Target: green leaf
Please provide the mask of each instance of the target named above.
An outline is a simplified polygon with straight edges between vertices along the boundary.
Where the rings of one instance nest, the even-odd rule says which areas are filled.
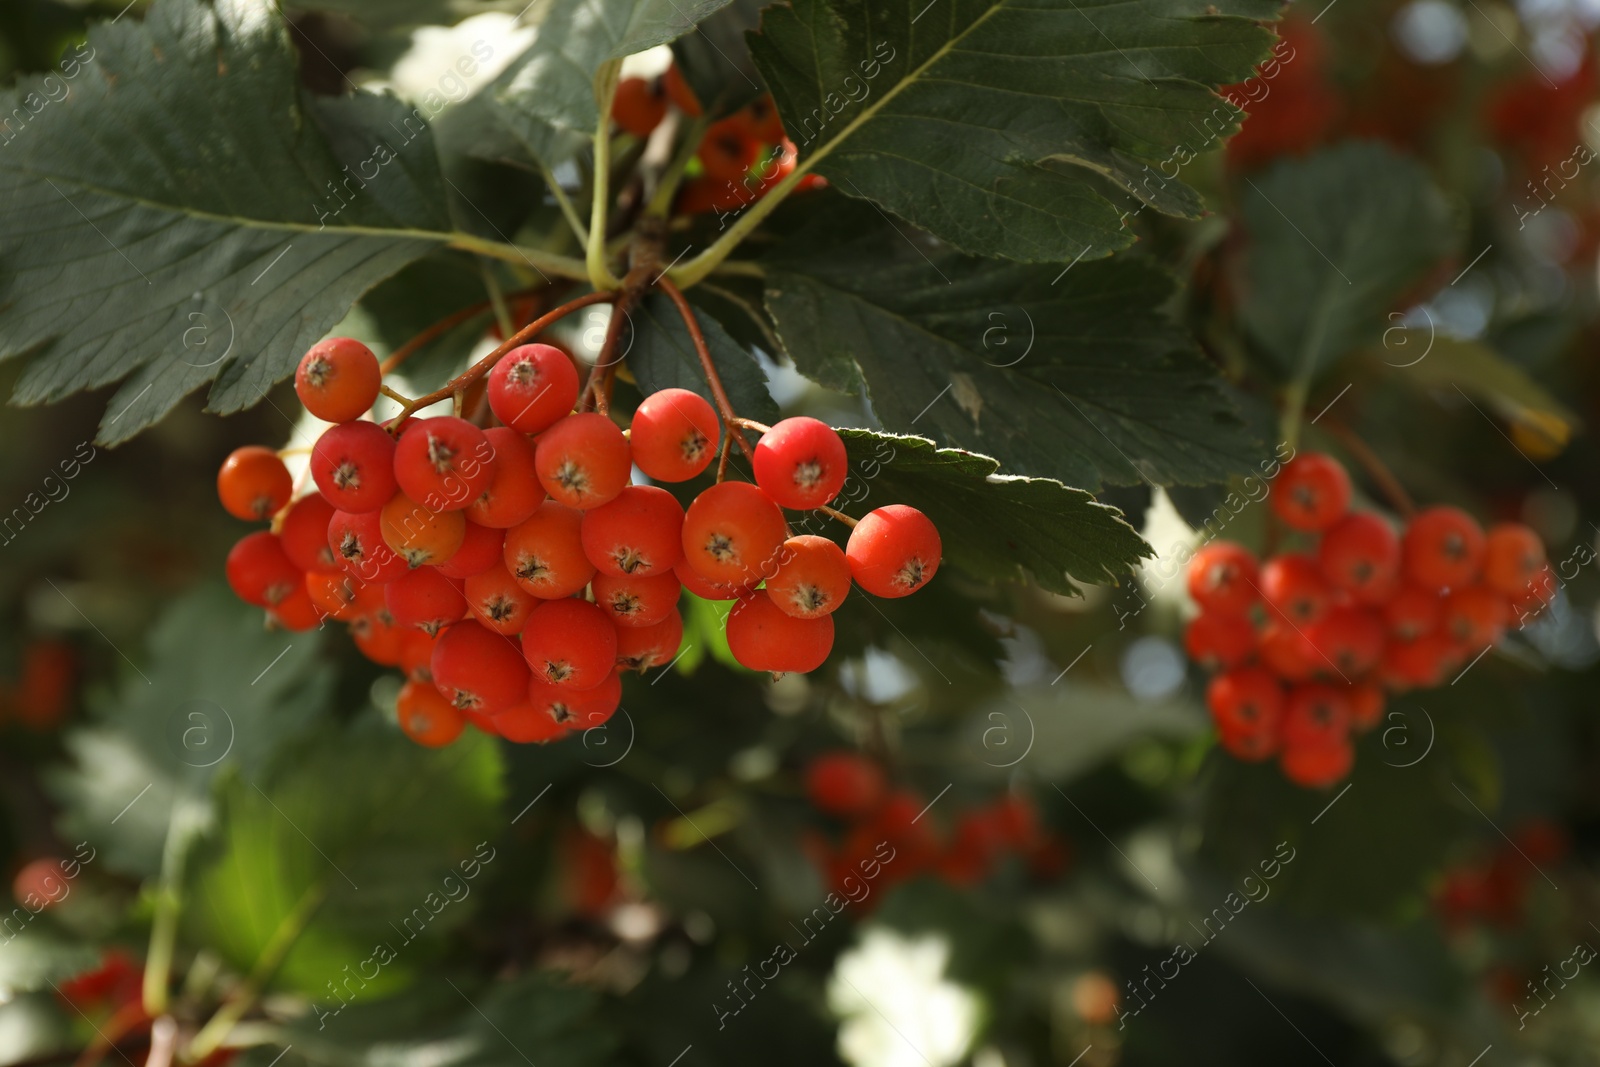
[[[75,763],[50,782],[64,805],[63,830],[68,839],[91,841],[107,867],[143,877],[160,870],[163,846],[176,804],[202,802],[215,776],[230,767],[255,775],[323,713],[332,687],[331,670],[318,660],[320,633],[290,634],[265,630],[261,611],[239,603],[226,589],[209,585],[176,602],[159,621],[140,669],[126,673],[116,692],[93,700],[91,725],[72,731],[65,740]]]
[[[1383,348],[1371,350],[1372,357],[1403,369],[1396,377],[1417,388],[1450,395],[1459,393],[1486,403],[1511,420],[1551,420],[1568,431],[1582,422],[1578,415],[1533,379],[1523,368],[1505,358],[1486,344],[1436,334],[1432,329],[1412,328],[1385,331]]]
[[[422,748],[373,713],[347,728],[328,728],[302,748],[285,755],[268,774],[242,774],[226,783],[215,849],[197,864],[187,916],[201,937],[235,966],[247,971],[274,941],[302,929],[279,970],[278,983],[335,1005],[330,987],[350,999],[370,998],[398,988],[428,957],[428,942],[469,915],[473,881],[495,857],[486,839],[494,833],[503,793],[500,756],[493,740],[472,730],[443,751]]]
[[[813,165],[844,193],[869,199],[970,253],[1058,264],[1103,255],[1133,243],[1121,216],[1146,204],[1166,214],[1199,216],[1201,199],[1174,177],[1180,165],[1236,130],[1239,112],[1213,93],[1213,87],[1243,80],[1266,55],[1273,36],[1250,20],[1276,17],[1259,4],[1229,3],[1225,12],[1201,0],[1142,0],[1118,4],[1055,0],[917,0],[901,5],[868,5],[856,0],[796,0],[764,9],[760,33],[749,35],[750,47],[805,165]]]
[[[18,928],[16,914],[27,915],[26,911],[19,908],[8,919],[5,940],[0,941],[0,992],[7,994],[0,1001],[9,1000],[10,994],[40,989],[94,968],[100,959],[100,953],[90,946],[67,941],[51,930],[29,927]]]
[[[498,116],[538,160],[552,167],[565,161],[592,140],[599,118],[595,79],[604,64],[667,42],[693,30],[697,23],[726,5],[730,0],[556,0],[542,21],[537,39],[488,90]]]
[[[298,88],[297,59],[284,18],[265,0],[222,0],[213,8],[191,0],[159,0],[144,19],[93,27],[66,83],[32,78],[0,97],[0,113],[33,117],[6,132],[0,166],[0,358],[35,353],[14,394],[19,403],[39,403],[122,380],[100,429],[102,440],[118,443],[155,421],[192,390],[211,382],[210,408],[225,414],[249,406],[291,371],[302,352],[326,333],[364,291],[433,248],[468,237],[452,233],[431,133],[422,113],[389,96],[311,97]]]
[[[939,528],[945,559],[977,577],[992,581],[1033,581],[1052,592],[1077,595],[1071,579],[1096,585],[1115,580],[1152,551],[1115,509],[1096,502],[1090,494],[1049,479],[998,475],[999,464],[990,457],[954,449],[941,449],[925,438],[842,429],[853,472],[835,506],[859,514],[889,503],[908,504],[924,512]]]
[[[1249,332],[1288,377],[1313,382],[1349,351],[1379,338],[1402,295],[1453,249],[1458,233],[1450,209],[1421,164],[1378,144],[1350,142],[1303,159],[1286,161],[1236,190],[1250,243],[1243,267],[1241,317]]]
[[[387,30],[416,25],[452,25],[475,12],[507,7],[504,3],[498,5],[480,0],[290,0],[283,5],[289,9],[315,11],[343,15],[379,30]]]
[[[974,259],[921,241],[922,234],[897,234],[874,208],[832,198],[820,214],[828,222],[790,235],[766,256],[766,302],[786,351],[801,372],[833,388],[850,390],[863,378],[875,413],[889,431],[929,434],[941,443],[993,455],[1008,472],[1051,477],[1094,491],[1104,484],[1221,482],[1232,473],[1253,469],[1266,448],[1239,415],[1231,391],[1194,350],[1190,339],[1165,309],[1177,285],[1168,274],[1140,260],[1080,263],[1064,271]]]
[[[633,336],[630,344],[626,337],[622,342],[627,364],[645,396],[668,387],[685,388],[713,401],[711,390],[685,325],[671,299],[658,292],[647,297],[629,312]],[[734,340],[719,322],[700,309],[695,314],[719,375],[737,414],[763,423],[776,420],[779,410],[766,386],[766,376],[754,355]]]

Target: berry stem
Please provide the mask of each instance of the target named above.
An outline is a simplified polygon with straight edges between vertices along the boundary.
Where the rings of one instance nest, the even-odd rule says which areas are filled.
[[[737,416],[716,369],[703,334],[695,316],[678,286],[664,274],[656,283],[673,301],[683,319],[712,392],[715,403],[731,437],[738,443],[747,456],[753,457],[753,450],[740,429],[742,420]],[[719,482],[727,462],[726,448],[719,469]]]
[[[613,305],[603,342],[580,396],[579,411],[587,411],[592,404],[594,410],[601,414],[608,414],[610,394],[619,358],[616,353],[623,327],[627,321],[629,309],[636,299],[631,290],[625,289]]]
[[[595,289],[616,289],[621,283],[611,272],[606,262],[606,242],[610,171],[610,139],[611,111],[620,73],[621,60],[612,60],[602,65],[595,77],[596,94],[599,105],[599,118],[594,140],[594,162],[593,193],[585,263],[589,279]]]
[[[819,506],[816,510],[820,511],[852,528],[858,524],[859,520],[839,511],[827,506]]]
[[[612,291],[599,291],[586,294],[567,302],[539,317],[510,337],[494,350],[463,373],[433,392],[404,404],[402,411],[389,422],[390,431],[397,431],[414,411],[450,396],[481,378],[507,353],[523,344],[556,322],[575,311],[590,305],[603,302],[614,303],[619,295]]]
[[[394,351],[380,365],[381,373],[389,374],[417,351],[449,330],[484,312],[492,309],[492,302],[487,300],[463,308],[432,324]],[[507,294],[509,298],[518,298],[532,295],[544,287],[538,286]]]
[[[557,204],[577,239],[579,244],[586,247],[588,243],[588,231],[578,214],[570,198],[558,183],[549,167],[540,162],[539,167],[541,173]]]
[[[380,394],[400,403],[403,407],[412,403],[411,398],[405,396],[387,385],[380,385]]]
[[[756,421],[736,416],[733,420],[737,425],[763,434],[771,432],[771,427]]]
[[[1415,504],[1394,473],[1354,430],[1342,423],[1329,419],[1325,425],[1328,430],[1361,465],[1386,496],[1396,511],[1402,518],[1409,519],[1415,511]]]

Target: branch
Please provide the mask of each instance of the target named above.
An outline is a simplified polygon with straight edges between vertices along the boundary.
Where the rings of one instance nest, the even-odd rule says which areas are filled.
[[[852,528],[856,526],[859,520],[839,511],[827,506],[820,506],[814,510],[820,511]]]
[[[703,334],[696,318],[678,286],[664,275],[657,282],[658,287],[670,297],[683,319],[712,392],[714,400],[726,426],[727,433],[738,443],[747,456],[753,457],[753,451],[741,430],[742,421],[735,412],[714,364]],[[719,466],[719,482],[727,460],[726,441],[722,462]]]
[[[405,360],[429,343],[455,327],[492,308],[492,302],[487,300],[463,308],[432,324],[394,351],[381,363],[381,372],[386,375],[399,367]],[[508,295],[513,298],[533,295],[542,289],[543,285],[517,291]]]
[[[619,359],[615,353],[622,334],[622,329],[629,317],[629,311],[639,298],[638,290],[626,285],[613,304],[604,339],[579,399],[579,411],[588,410],[591,401],[597,413],[608,414],[611,385]]]
[[[574,311],[596,303],[615,301],[617,295],[609,290],[587,294],[567,302],[533,321],[506,340],[493,351],[460,375],[448,382],[438,390],[406,403],[399,414],[389,422],[391,430],[398,429],[412,413],[421,408],[451,396],[471,384],[489,371],[500,358]]]

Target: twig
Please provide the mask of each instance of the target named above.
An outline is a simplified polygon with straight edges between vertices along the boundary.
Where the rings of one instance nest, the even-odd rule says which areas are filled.
[[[764,434],[771,432],[771,427],[761,423],[745,418],[736,416],[733,421],[739,426]]]
[[[393,352],[381,365],[382,373],[387,374],[399,367],[405,360],[426,345],[451,329],[492,308],[492,302],[486,300],[461,309],[431,325]],[[544,287],[538,286],[508,294],[512,299],[532,295]]]
[[[581,395],[579,403],[580,410],[588,410],[591,403],[599,414],[608,414],[611,385],[619,358],[616,354],[616,348],[620,341],[622,330],[629,317],[629,310],[636,299],[635,290],[625,288],[613,304],[604,339]]]
[[[735,412],[714,364],[706,342],[697,320],[681,291],[669,278],[663,276],[657,282],[658,287],[670,297],[684,321],[713,395],[715,402],[730,435],[735,439],[747,456],[753,457],[753,451],[740,429],[741,420]],[[723,459],[719,466],[719,482],[726,467],[727,453],[725,449]]]
[[[385,384],[380,384],[380,394],[400,403],[403,407],[413,402],[411,398],[407,397]]]
[[[852,528],[856,527],[858,520],[844,513],[827,506],[820,506],[814,510],[820,511]]]
[[[588,246],[588,231],[578,214],[571,200],[556,180],[549,167],[541,162],[539,168],[561,211],[577,238],[580,245]]]
[[[1400,516],[1409,519],[1415,511],[1415,504],[1398,479],[1389,468],[1355,431],[1346,425],[1333,419],[1328,419],[1322,424],[1362,466],[1383,492]]]
[[[490,264],[480,256],[477,262],[498,324],[502,333],[508,335],[514,331],[515,326],[502,289],[497,278],[494,277]]]
[[[574,311],[600,302],[615,302],[617,294],[610,291],[598,291],[580,296],[544,314],[508,338],[492,352],[437,390],[408,402],[389,424],[391,430],[397,430],[414,411],[450,396],[469,385],[488,372],[501,357]]]

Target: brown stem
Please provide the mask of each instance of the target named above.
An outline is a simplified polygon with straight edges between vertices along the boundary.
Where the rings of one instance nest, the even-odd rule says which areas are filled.
[[[608,414],[611,389],[620,357],[615,353],[631,309],[639,298],[640,290],[630,283],[633,277],[632,272],[614,303],[602,345],[580,396],[579,411],[587,410],[592,406],[600,414]]]
[[[388,374],[421,348],[453,328],[484,312],[492,309],[493,303],[487,300],[461,309],[431,325],[391,353],[381,364],[381,373]],[[506,294],[508,301],[532,295],[540,290],[541,286]]]
[[[763,434],[771,432],[771,427],[753,420],[741,417],[735,417],[733,421],[740,426]]]
[[[1410,519],[1415,510],[1415,504],[1398,479],[1381,459],[1353,429],[1330,418],[1325,424],[1326,428],[1362,466],[1379,487],[1402,518]]]
[[[731,453],[732,443],[732,434],[724,435],[720,450],[720,454],[717,472],[716,481],[720,483],[725,480],[727,467]]]
[[[672,299],[684,321],[710,387],[718,409],[730,435],[740,446],[747,456],[753,456],[753,450],[741,431],[740,425],[742,421],[735,412],[711,357],[706,341],[695,316],[679,288],[664,275],[655,284]],[[725,469],[727,454],[725,449],[723,460],[719,467],[719,482]]]
[[[461,391],[487,373],[501,357],[574,311],[600,302],[614,302],[619,294],[609,291],[597,291],[571,300],[536,319],[507,339],[493,351],[439,389],[404,405],[400,413],[389,422],[390,431],[397,431],[414,411]]]
[[[407,397],[385,384],[380,384],[380,394],[398,402],[403,406],[407,404],[411,403],[411,398]]]
[[[852,528],[856,526],[859,520],[839,511],[827,506],[819,506],[816,510],[820,511]]]

